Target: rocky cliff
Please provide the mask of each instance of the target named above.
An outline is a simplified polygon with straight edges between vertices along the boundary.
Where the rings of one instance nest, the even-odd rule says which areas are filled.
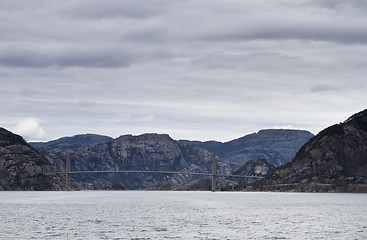
[[[277,169],[265,179],[253,187],[258,190],[302,191],[366,191],[367,177],[367,109],[354,115],[344,122],[327,128],[314,137],[300,149],[293,160],[289,163]]]
[[[71,182],[71,187],[66,185],[65,176],[60,174],[51,174],[57,171],[49,161],[33,148],[20,136],[14,134],[4,128],[0,128],[0,190],[77,190],[78,188],[74,182]]]
[[[123,170],[166,171],[185,172],[202,172],[209,173],[211,169],[212,154],[205,150],[194,147],[174,140],[167,135],[163,134],[146,134],[138,136],[125,135],[115,139],[88,147],[71,150],[63,150],[57,149],[46,153],[46,157],[58,167],[63,172],[65,168],[65,158],[69,154],[71,162],[71,171],[83,171],[98,170],[102,171]],[[83,188],[90,189],[104,189],[113,186],[118,186],[129,189],[139,189],[149,187],[156,184],[176,184],[190,181],[199,178],[188,174],[168,174],[146,173],[104,173],[98,174],[94,173],[92,174],[72,174],[73,179],[79,183]],[[217,161],[217,172],[223,174],[230,174],[232,169],[229,164]]]
[[[304,144],[314,135],[308,131],[298,130],[268,129],[270,130],[262,130],[257,133],[250,134],[240,138],[224,143],[213,141],[204,142],[181,140],[184,142],[193,146],[199,147],[215,153],[224,161],[232,163],[237,163],[241,165],[245,164],[247,161],[257,159],[268,159],[273,165],[280,166],[292,160],[299,149]]]

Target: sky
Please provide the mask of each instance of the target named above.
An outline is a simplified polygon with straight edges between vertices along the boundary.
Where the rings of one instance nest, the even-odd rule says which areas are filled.
[[[353,114],[367,108],[367,0],[139,0],[66,0],[60,1],[38,0],[0,0],[0,126],[21,135],[28,141],[46,141],[65,136],[87,133],[92,133],[117,137],[124,134],[165,133],[176,139],[228,141],[264,129],[282,128],[308,130],[315,134],[329,126],[343,121]]]

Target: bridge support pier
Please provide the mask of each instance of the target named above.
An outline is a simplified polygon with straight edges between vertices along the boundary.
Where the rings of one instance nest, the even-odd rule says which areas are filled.
[[[212,164],[212,174],[211,178],[212,184],[211,191],[214,192],[216,191],[216,157],[214,152],[213,151]]]
[[[70,156],[68,152],[66,159],[65,172],[66,186],[67,190],[70,190],[70,174],[69,176],[70,172]]]

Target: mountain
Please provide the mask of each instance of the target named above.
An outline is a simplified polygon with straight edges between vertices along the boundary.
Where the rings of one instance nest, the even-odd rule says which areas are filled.
[[[233,173],[233,175],[253,176],[260,177],[265,177],[271,173],[276,169],[276,166],[272,164],[266,159],[259,159],[255,160],[251,160],[249,161],[244,165]],[[243,178],[229,177],[228,179],[237,181],[239,183],[246,183],[253,182],[259,180],[256,178]]]
[[[293,160],[289,163],[277,169],[264,180],[254,185],[254,190],[293,191],[363,191],[367,192],[367,109],[352,116],[344,122],[327,128],[314,137],[300,149]]]
[[[57,149],[62,150],[75,149],[83,147],[88,147],[98,143],[104,142],[112,140],[112,138],[111,137],[93,134],[79,134],[81,135],[77,135],[70,137],[65,137],[55,140],[47,142],[30,142],[30,145],[36,149],[41,152],[45,152]]]
[[[270,130],[262,130],[257,133],[250,134],[240,138],[224,143],[213,141],[204,142],[196,141],[180,140],[183,142],[190,145],[208,150],[210,152],[214,152],[225,162],[237,163],[242,165],[246,163],[247,161],[257,159],[268,159],[273,165],[280,166],[292,160],[296,153],[305,142],[315,135],[307,131],[298,130],[268,129]]]
[[[178,141],[174,140],[165,134],[144,134],[139,136],[125,135],[109,141],[100,143],[87,147],[66,150],[56,149],[45,153],[45,156],[58,167],[61,171],[65,171],[65,160],[69,154],[71,163],[71,171],[93,171],[98,170],[102,171],[121,170],[168,171],[181,172],[200,172],[211,173],[212,154],[203,149],[197,148]],[[84,174],[72,174],[73,179],[79,183],[84,189],[97,189],[116,188],[112,186],[119,186],[119,188],[136,189],[146,188],[159,183],[164,184],[176,184],[190,181],[201,177],[184,174],[131,173],[94,173]],[[230,174],[232,169],[230,165],[217,160],[217,172],[221,174]]]
[[[0,190],[77,190],[78,188],[76,184],[72,181],[70,182],[71,187],[67,186],[65,176],[61,174],[51,174],[56,171],[55,167],[44,157],[27,143],[21,136],[14,134],[4,128],[0,128]]]

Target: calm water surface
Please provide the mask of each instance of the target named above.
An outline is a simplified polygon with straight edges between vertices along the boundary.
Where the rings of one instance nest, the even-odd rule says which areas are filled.
[[[0,224],[0,240],[15,239],[349,239],[367,239],[367,194],[319,193],[271,193],[205,192],[160,192],[138,191],[82,191],[78,192],[0,192],[0,211],[1,215]]]

